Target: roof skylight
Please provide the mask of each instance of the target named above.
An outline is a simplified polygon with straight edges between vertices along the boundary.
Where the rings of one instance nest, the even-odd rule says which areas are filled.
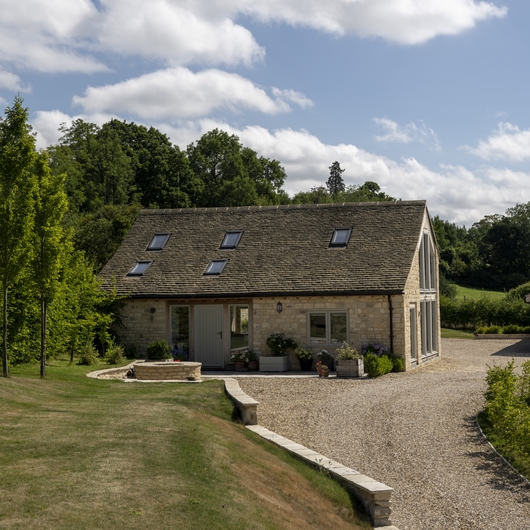
[[[142,276],[152,264],[152,261],[137,261],[135,266],[133,268],[127,275],[128,276]]]
[[[155,233],[152,240],[147,248],[148,251],[161,250],[164,248],[171,234],[169,233]]]
[[[204,275],[219,275],[223,270],[228,260],[224,259],[222,260],[212,260],[208,266],[204,273]]]
[[[232,231],[227,231],[221,244],[219,249],[233,249],[237,248],[243,232],[242,230]]]
[[[333,233],[329,246],[332,247],[346,247],[349,241],[351,233],[352,228],[336,228]]]

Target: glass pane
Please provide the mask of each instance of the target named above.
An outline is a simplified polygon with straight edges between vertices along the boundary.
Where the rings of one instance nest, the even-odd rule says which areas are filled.
[[[127,274],[129,275],[143,275],[150,266],[152,262],[150,261],[140,261],[138,262],[137,262],[133,269]]]
[[[241,232],[227,232],[225,236],[221,245],[222,248],[236,248],[239,242],[239,240],[241,236]]]
[[[349,229],[335,229],[334,233],[333,234],[331,244],[334,245],[339,246],[346,245],[348,242],[351,230]]]
[[[314,313],[310,315],[310,343],[327,344],[326,335],[326,317],[325,313],[319,314]]]
[[[169,238],[169,234],[156,234],[153,238],[148,248],[150,250],[160,250],[164,248]]]
[[[172,334],[171,339],[172,343],[171,346],[175,354],[182,355],[187,359],[189,352],[189,315],[190,309],[186,306],[172,306],[171,311],[171,325]]]
[[[248,348],[249,311],[248,306],[230,306],[230,321],[231,343],[231,352]]]
[[[347,315],[344,313],[331,313],[330,317],[331,339],[331,343],[342,343],[343,341],[347,341]]]
[[[220,274],[224,268],[225,264],[226,264],[226,260],[219,260],[215,261],[212,261],[209,265],[205,272],[205,274],[213,275],[214,274]]]

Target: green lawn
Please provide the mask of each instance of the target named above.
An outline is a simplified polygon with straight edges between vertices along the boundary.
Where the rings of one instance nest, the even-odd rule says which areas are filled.
[[[498,291],[492,291],[488,290],[457,286],[457,300],[461,300],[465,297],[468,299],[478,299],[486,296],[495,300],[502,299],[506,293]]]
[[[469,339],[474,340],[474,335],[472,331],[458,330],[447,328],[441,328],[441,338],[450,338]]]
[[[2,406],[2,420],[0,424],[0,529],[139,529],[159,530],[173,528],[184,530],[237,529],[370,528],[365,515],[355,506],[347,493],[337,483],[256,436],[232,419],[233,406],[224,393],[222,381],[210,381],[197,384],[145,384],[85,378],[90,367],[68,366],[63,361],[50,361],[47,379],[38,378],[38,365],[13,367],[10,378],[0,378],[0,402]]]

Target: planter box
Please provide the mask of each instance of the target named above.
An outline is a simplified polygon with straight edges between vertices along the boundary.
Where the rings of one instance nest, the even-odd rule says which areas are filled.
[[[336,373],[337,377],[364,377],[364,363],[363,359],[356,359],[354,360],[335,360]]]
[[[278,357],[272,356],[261,356],[259,362],[259,370],[263,372],[279,372],[288,371],[290,368],[290,360],[289,356],[282,356]]]

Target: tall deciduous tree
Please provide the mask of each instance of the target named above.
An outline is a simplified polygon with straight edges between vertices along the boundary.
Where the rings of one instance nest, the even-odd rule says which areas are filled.
[[[345,170],[340,168],[340,164],[337,160],[329,167],[330,175],[326,183],[330,195],[334,198],[341,192],[345,192],[345,186],[342,174]]]
[[[8,363],[8,293],[10,288],[22,273],[30,255],[29,236],[32,224],[33,202],[32,190],[34,183],[33,173],[35,158],[35,140],[28,122],[28,110],[22,106],[23,100],[17,96],[12,106],[6,109],[5,118],[0,124],[0,278],[2,283],[3,297],[2,329],[3,339],[2,356],[3,374],[6,378],[9,374]]]
[[[37,156],[36,169],[36,190],[34,207],[33,258],[31,262],[32,276],[40,302],[41,336],[41,352],[40,373],[41,377],[45,377],[46,365],[47,323],[48,305],[52,300],[59,286],[59,276],[64,263],[65,256],[72,251],[71,237],[62,227],[62,220],[68,208],[67,196],[64,187],[66,175],[52,175],[48,163],[48,157],[44,152]]]

